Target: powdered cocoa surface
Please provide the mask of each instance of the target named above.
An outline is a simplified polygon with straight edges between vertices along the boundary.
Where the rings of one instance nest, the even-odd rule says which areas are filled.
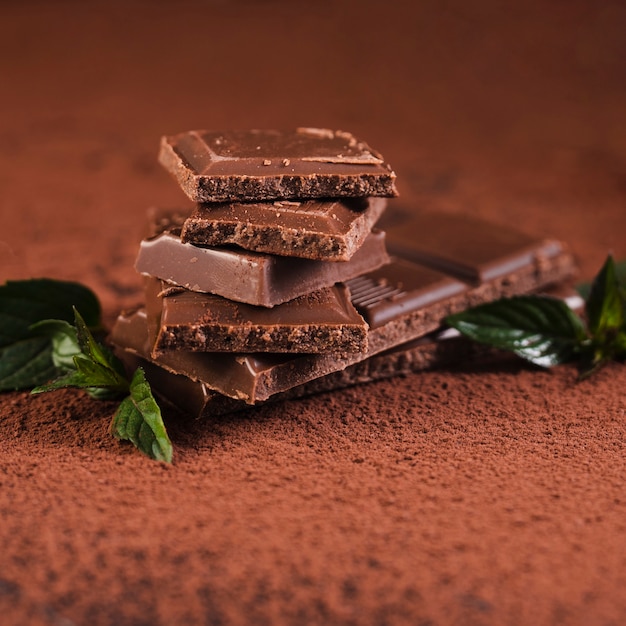
[[[200,422],[166,414],[176,456],[171,466],[153,462],[107,434],[115,406],[70,390],[31,397],[26,391],[0,395],[0,623],[10,625],[330,624],[363,625],[622,624],[626,615],[625,366],[613,363],[582,383],[571,366],[541,371],[507,357],[496,363],[474,362]],[[155,160],[160,136],[190,129],[316,126],[349,130],[373,145],[395,168],[404,205],[478,216],[569,242],[580,262],[580,280],[590,279],[609,252],[626,259],[626,10],[621,2],[473,2],[267,1],[95,2],[26,0],[0,3],[0,280],[44,276],[81,281],[94,289],[103,302],[106,322],[142,299],[141,281],[132,267],[150,206],[186,206],[187,199]]]

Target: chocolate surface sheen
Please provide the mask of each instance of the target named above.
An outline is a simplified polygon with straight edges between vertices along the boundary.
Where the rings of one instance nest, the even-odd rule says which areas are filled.
[[[233,203],[206,205],[199,205],[184,224],[181,236],[183,242],[206,245],[235,244],[245,249],[278,255],[325,261],[347,261],[353,256],[385,209],[387,200],[383,198],[372,197],[340,200],[277,201],[270,203]]]
[[[379,154],[347,132],[312,128],[300,128],[286,131],[276,130],[218,131],[196,130],[162,138],[159,161],[178,181],[185,193],[195,202],[258,201],[273,199],[297,199],[377,196],[396,196],[395,175]]]
[[[180,230],[175,213],[159,212],[152,216],[150,230],[153,236],[141,242],[135,266],[137,270],[145,275],[156,277],[191,290],[216,294],[229,299],[250,304],[271,307],[288,301],[305,294],[357,276],[380,267],[389,261],[385,248],[385,234],[377,230],[370,233],[349,261],[337,263],[285,257],[259,253],[231,247],[214,247],[198,246],[181,242]]]

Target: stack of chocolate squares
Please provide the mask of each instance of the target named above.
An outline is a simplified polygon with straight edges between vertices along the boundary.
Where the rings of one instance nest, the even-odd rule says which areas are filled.
[[[305,128],[293,131],[189,132],[162,139],[160,161],[197,205],[193,212],[153,211],[150,236],[141,243],[135,268],[146,276],[146,307],[120,315],[110,336],[119,356],[132,368],[141,363],[156,393],[181,409],[196,414],[224,412],[283,397],[294,397],[401,374],[463,356],[459,349],[447,350],[445,341],[433,338],[447,315],[499,297],[541,290],[570,276],[575,268],[571,254],[556,240],[538,240],[512,230],[465,217],[386,208],[388,197],[396,196],[395,175],[377,152],[347,132]]]

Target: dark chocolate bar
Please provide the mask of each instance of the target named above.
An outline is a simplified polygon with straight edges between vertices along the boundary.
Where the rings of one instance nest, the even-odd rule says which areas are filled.
[[[158,279],[148,278],[146,289],[147,310],[159,322],[153,349],[155,355],[170,350],[221,352],[328,353],[363,352],[367,346],[367,325],[351,303],[348,289],[340,284],[310,293],[272,308],[261,307],[235,302],[219,296],[175,288],[164,289],[165,284]]]
[[[299,128],[295,130],[191,131],[162,138],[159,161],[178,181],[182,189],[194,202],[257,201],[280,199],[297,199],[384,196],[396,196],[395,175],[379,154],[347,132],[310,128]]]
[[[153,216],[151,230],[153,236],[142,241],[135,266],[138,271],[148,276],[153,276],[190,290],[211,293],[236,301],[261,306],[272,307],[300,296],[371,271],[390,261],[385,249],[385,236],[383,232],[376,230],[369,234],[349,261],[339,263],[282,257],[230,248],[197,246],[181,242],[180,233],[174,213],[158,213]]]
[[[378,226],[386,231],[389,251],[474,283],[485,282],[534,264],[541,263],[541,259],[558,256],[562,249],[562,243],[552,240],[540,240],[508,227],[468,216],[409,210],[395,204],[381,219]]]
[[[227,244],[234,244],[244,249],[284,256],[304,258],[323,261],[347,261],[353,256],[385,209],[387,202],[386,198],[372,197],[340,200],[277,201],[270,203],[235,203],[199,205],[184,224],[181,237],[183,242],[216,246]]]

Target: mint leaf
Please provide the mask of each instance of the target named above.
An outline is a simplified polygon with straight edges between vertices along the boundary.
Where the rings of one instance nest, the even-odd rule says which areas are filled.
[[[35,325],[34,331],[47,334],[54,345],[54,358],[63,374],[57,379],[35,388],[32,393],[45,392],[67,387],[86,389],[93,397],[107,398],[130,393],[121,403],[112,421],[111,433],[118,438],[129,440],[140,450],[152,458],[169,462],[172,458],[172,447],[164,426],[161,414],[142,369],[137,369],[129,385],[121,362],[110,350],[96,341],[80,313],[74,309],[75,326],[59,320],[45,320]]]
[[[35,385],[41,384],[53,377],[58,372],[53,362],[51,354],[52,350],[48,339],[40,337],[31,337],[15,341],[11,344],[0,349],[0,391],[8,391],[29,388]]]
[[[600,271],[593,281],[585,307],[590,333],[602,343],[612,333],[616,333],[622,326],[624,322],[624,305],[613,258],[609,255]]]
[[[138,449],[151,458],[171,463],[173,453],[173,448],[165,429],[160,410],[153,396],[142,369],[137,368],[130,384],[130,395],[122,401],[111,423],[111,434],[117,438],[131,441]]]
[[[626,354],[626,319],[625,304],[626,292],[618,274],[617,267],[610,254],[600,271],[594,279],[591,285],[586,303],[585,310],[592,339],[590,352],[583,366],[583,377],[587,376],[607,361],[613,358],[624,358]]]
[[[39,393],[67,387],[73,387],[86,389],[99,398],[112,397],[128,391],[129,385],[120,362],[110,351],[96,341],[79,312],[74,309],[75,327],[59,320],[47,320],[35,326],[35,330],[46,331],[51,334],[53,342],[61,352],[56,354],[55,358],[65,372],[62,376],[48,383],[34,388],[32,393]]]
[[[73,357],[81,352],[81,350],[78,340],[76,330],[70,323],[63,320],[53,320],[49,319],[38,322],[30,327],[34,333],[49,337],[52,350],[51,355],[54,366],[61,371],[65,371],[74,369]]]
[[[79,312],[75,309],[75,323],[77,339],[82,351],[88,359],[110,371],[110,376],[114,377],[121,389],[128,389],[128,384],[125,377],[125,371],[121,362],[113,354],[110,350],[95,340],[86,323]]]
[[[34,279],[23,281],[11,281],[0,286],[0,391],[28,388],[37,393],[68,387],[84,388],[92,397],[103,399],[130,393],[122,402],[112,421],[111,431],[116,437],[130,440],[143,452],[152,458],[168,462],[172,461],[172,446],[165,429],[160,411],[142,370],[137,370],[130,384],[126,378],[123,365],[111,351],[94,338],[92,330],[101,330],[101,311],[99,301],[93,292],[80,284],[49,279]]]
[[[31,329],[32,325],[43,320],[52,318],[69,322],[73,320],[73,304],[83,312],[88,325],[95,327],[100,325],[100,306],[96,296],[91,290],[77,283],[47,279],[33,279],[22,281],[10,281],[0,286],[0,391],[4,391],[29,388],[43,383],[56,373],[50,342]]]
[[[447,323],[469,338],[494,347],[511,351],[530,362],[543,367],[547,367],[573,360],[584,350],[586,339],[585,329],[581,321],[564,302],[558,299],[546,296],[527,295],[501,299],[495,302],[487,303],[448,317]]]

